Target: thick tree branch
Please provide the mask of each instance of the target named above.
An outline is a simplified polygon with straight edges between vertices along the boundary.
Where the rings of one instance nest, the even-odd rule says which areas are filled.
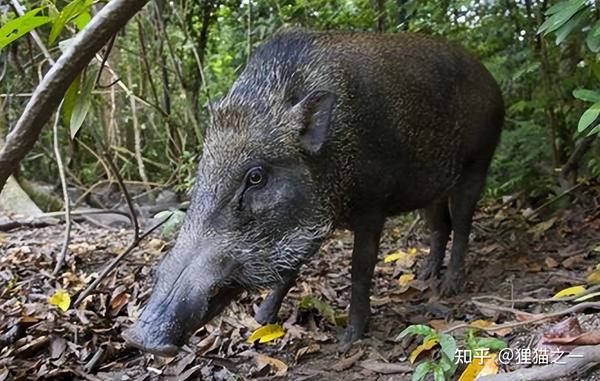
[[[6,180],[17,168],[20,162],[33,146],[45,124],[62,99],[68,87],[74,79],[92,59],[95,55],[127,22],[133,16],[146,4],[148,0],[111,0],[75,38],[74,42],[61,56],[44,77],[29,101],[24,111],[13,130],[6,138],[6,143],[0,151],[0,191],[4,186]]]

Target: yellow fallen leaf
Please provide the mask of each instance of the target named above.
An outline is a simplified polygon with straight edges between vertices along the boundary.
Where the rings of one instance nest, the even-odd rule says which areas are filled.
[[[471,361],[463,372],[458,380],[459,381],[474,381],[483,368],[484,364],[482,362],[478,361]]]
[[[285,332],[283,328],[280,324],[268,324],[261,327],[256,330],[252,333],[248,339],[248,343],[254,343],[258,340],[259,343],[265,343],[276,339],[284,336]]]
[[[483,367],[477,376],[475,380],[477,380],[485,376],[498,374],[499,370],[499,368],[496,359],[498,354],[492,353],[489,358],[485,359]]]
[[[435,338],[433,338],[426,341],[422,344],[416,347],[411,353],[409,357],[409,360],[412,364],[422,352],[430,350],[434,347],[439,344],[439,341]]]
[[[411,256],[416,256],[418,252],[418,250],[416,248],[412,247],[408,249],[407,254]]]
[[[408,253],[401,250],[398,250],[388,255],[384,259],[384,263],[396,262],[397,265],[403,268],[409,268],[413,267],[416,261],[416,256]]]
[[[592,272],[586,277],[586,279],[587,283],[592,284],[600,284],[600,270],[596,270]]]
[[[484,361],[477,360],[471,361],[465,370],[461,375],[458,381],[474,381],[484,376],[497,374],[499,370],[496,361],[497,354],[490,354],[490,357],[485,359]]]
[[[552,297],[555,299],[559,299],[559,298],[571,296],[575,296],[582,293],[586,291],[586,287],[580,285],[578,286],[573,286],[562,290],[557,293]]]
[[[48,300],[49,304],[59,307],[62,311],[66,311],[70,308],[71,300],[70,296],[67,291],[63,290],[57,290]]]
[[[497,324],[493,322],[485,320],[476,320],[469,324],[470,325],[477,328],[483,329],[488,328],[495,327]],[[512,332],[512,328],[508,327],[507,328],[497,329],[487,332],[489,333],[496,336],[506,336]]]
[[[479,328],[487,328],[492,326],[496,324],[492,322],[485,320],[476,320],[469,324],[472,326]]]
[[[402,275],[401,275],[398,280],[399,284],[402,286],[407,286],[409,285],[411,281],[415,279],[415,274],[413,273],[407,273]]]
[[[400,250],[398,250],[388,255],[384,258],[384,263],[387,263],[394,262],[400,259],[404,256],[406,255],[406,253]]]
[[[276,371],[275,376],[280,377],[286,375],[289,366],[282,361],[275,358],[271,357],[261,354],[257,354],[256,357],[257,364],[259,368],[263,368],[264,366],[269,365]]]

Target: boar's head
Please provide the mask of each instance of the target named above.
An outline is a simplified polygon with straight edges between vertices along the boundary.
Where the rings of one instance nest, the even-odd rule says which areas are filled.
[[[257,290],[267,288],[275,284],[317,250],[333,225],[333,214],[324,162],[336,99],[332,91],[316,90],[276,105],[253,100],[234,90],[215,107],[213,119],[207,133],[189,208],[175,245],[162,261],[157,269],[152,294],[138,321],[122,335],[129,344],[158,355],[174,355],[193,333],[219,313],[243,290]]]

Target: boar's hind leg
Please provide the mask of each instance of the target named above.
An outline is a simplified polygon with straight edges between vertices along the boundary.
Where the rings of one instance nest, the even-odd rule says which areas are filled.
[[[450,197],[450,210],[453,234],[453,239],[450,262],[448,269],[443,279],[441,287],[441,294],[447,296],[455,294],[461,291],[464,286],[464,267],[465,257],[468,250],[469,235],[471,230],[472,220],[473,214],[485,183],[485,179],[489,161],[476,161],[471,163],[465,170],[456,187],[451,190]]]
[[[255,320],[260,324],[264,325],[265,324],[271,323],[277,320],[277,316],[284,298],[290,289],[295,285],[298,271],[294,271],[285,278],[283,282],[275,287],[261,303],[255,316]]]
[[[371,311],[370,308],[370,291],[374,269],[376,263],[380,237],[383,225],[384,219],[383,215],[378,215],[363,219],[354,229],[354,244],[352,256],[351,275],[352,280],[351,301],[349,315],[349,322],[342,340],[345,343],[350,343],[360,338],[363,334],[367,326]]]
[[[426,279],[435,278],[439,273],[445,254],[447,244],[451,230],[451,222],[447,197],[444,197],[426,208],[425,215],[430,231],[430,253],[427,262],[420,275],[420,279]]]

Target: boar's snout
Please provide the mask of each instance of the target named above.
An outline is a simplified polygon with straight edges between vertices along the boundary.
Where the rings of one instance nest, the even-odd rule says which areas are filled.
[[[122,333],[122,335],[128,345],[159,356],[171,357],[176,355],[179,348],[178,345],[170,343],[163,338],[156,335],[152,334],[153,328],[146,323],[139,322],[132,327]]]
[[[177,255],[172,255],[163,262],[153,290],[147,305],[136,323],[122,334],[127,344],[160,356],[174,356],[178,350],[195,332],[219,313],[241,292],[241,287],[230,282],[226,282],[226,274],[209,267],[186,264],[176,259],[181,257]]]
[[[177,300],[169,294],[161,295],[154,293],[139,319],[134,325],[122,334],[127,344],[151,353],[162,356],[174,356],[191,333],[187,333],[195,327],[192,320],[196,320],[202,324],[205,307],[197,302],[192,310],[192,303],[186,303],[182,300]]]

